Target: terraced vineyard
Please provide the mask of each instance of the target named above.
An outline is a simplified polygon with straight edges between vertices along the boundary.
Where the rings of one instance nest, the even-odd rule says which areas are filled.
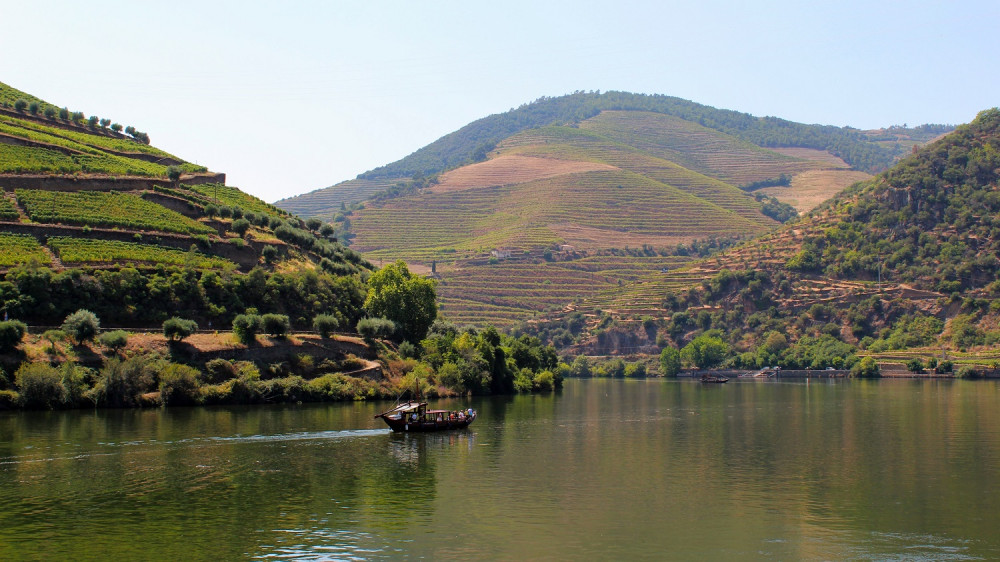
[[[183,233],[213,233],[214,229],[161,206],[144,200],[136,195],[128,193],[91,191],[87,192],[63,192],[17,189],[15,193],[18,201],[32,221],[47,223],[58,223]]]
[[[236,264],[228,260],[209,256],[193,251],[185,251],[154,245],[110,240],[84,239],[65,237],[53,237],[48,239],[48,245],[56,254],[64,264],[98,264],[117,263],[159,264],[185,266],[201,269],[235,270]]]
[[[152,146],[126,139],[74,131],[45,125],[35,121],[12,118],[0,115],[0,123],[26,130],[44,134],[46,139],[61,139],[68,142],[64,145],[57,142],[56,144],[73,148],[81,145],[100,150],[109,150],[115,152],[127,154],[143,154],[171,160],[179,160],[178,158],[164,151]]]
[[[42,265],[47,265],[51,263],[51,259],[42,246],[34,237],[0,232],[0,245],[3,249],[0,253],[0,267],[9,267],[29,263],[34,261]]]
[[[377,193],[393,186],[403,179],[388,178],[376,180],[356,179],[343,182],[331,187],[319,189],[308,193],[276,202],[278,206],[290,212],[306,216],[315,217],[329,221],[346,206],[367,200]]]
[[[213,184],[183,185],[183,188],[204,196],[205,201],[211,200],[227,206],[240,208],[244,211],[279,216],[287,216],[287,212],[248,194],[235,187],[214,183]]]
[[[598,133],[611,140],[626,143],[652,155],[678,164],[689,169],[734,185],[741,185],[786,174],[792,174],[819,167],[816,162],[783,155],[678,117],[656,113],[632,111],[606,111],[578,125],[581,129]]]

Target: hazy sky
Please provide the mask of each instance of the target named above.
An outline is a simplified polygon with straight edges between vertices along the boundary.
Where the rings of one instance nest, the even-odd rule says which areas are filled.
[[[505,111],[542,96],[556,96],[579,90],[618,90],[671,95],[718,107],[806,122],[870,128],[899,124],[968,122],[982,109],[1000,105],[1000,4],[994,0],[934,2],[693,1],[684,3],[647,1],[464,1],[252,2],[148,2],[0,0],[0,80],[58,105],[112,119],[148,132],[154,145],[227,174],[230,183],[270,201],[324,187],[398,159],[477,118]]]

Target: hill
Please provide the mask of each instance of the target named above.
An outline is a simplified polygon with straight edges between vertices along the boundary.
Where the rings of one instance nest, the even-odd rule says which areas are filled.
[[[581,301],[578,314],[522,326],[522,330],[594,353],[654,352],[665,346],[683,347],[706,332],[723,340],[730,350],[730,365],[751,367],[776,364],[794,367],[840,366],[858,355],[871,355],[885,362],[887,367],[915,359],[935,364],[945,359],[983,371],[993,369],[1000,358],[994,347],[1000,340],[1000,286],[996,281],[1000,235],[995,218],[1000,207],[1000,109],[983,111],[973,122],[920,149],[889,170],[850,188],[801,219],[712,257],[660,275],[648,275],[621,290],[607,292]],[[579,327],[589,320],[592,330]],[[568,329],[575,322],[576,334]]]
[[[295,325],[307,328],[316,312],[331,312],[350,325],[359,318],[363,287],[359,274],[372,266],[331,238],[334,229],[317,221],[306,221],[225,184],[225,174],[214,173],[150,145],[148,134],[78,111],[70,111],[0,83],[0,242],[6,250],[0,254],[0,306],[5,316],[36,325],[56,325],[77,308],[88,307],[110,326],[158,327],[163,320],[176,315],[227,328],[234,317],[248,309],[288,314]]]
[[[899,141],[929,138],[937,128],[898,128],[869,132],[799,124],[716,109],[664,96],[643,96],[615,92],[604,94],[582,93],[540,100],[504,114],[477,121],[396,163],[365,174],[341,186],[277,202],[280,206],[334,221],[340,236],[371,260],[382,262],[404,259],[416,270],[435,273],[445,316],[458,322],[509,324],[595,296],[691,259],[690,245],[699,240],[701,248],[716,247],[763,234],[799,211],[806,211],[869,174],[852,168],[837,151],[868,170],[904,151]],[[615,255],[614,265],[598,266],[584,261],[600,261]],[[573,271],[595,272],[583,283]]]

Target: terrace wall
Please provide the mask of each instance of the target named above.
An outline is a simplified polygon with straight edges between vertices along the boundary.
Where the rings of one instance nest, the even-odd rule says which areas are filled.
[[[84,176],[66,175],[50,175],[33,174],[29,175],[0,175],[0,186],[6,191],[12,191],[17,188],[50,191],[108,191],[115,190],[122,191],[151,190],[155,186],[171,187],[174,183],[169,180],[143,177]],[[225,183],[226,173],[211,173],[185,174],[180,181],[189,185],[196,185],[210,183]]]

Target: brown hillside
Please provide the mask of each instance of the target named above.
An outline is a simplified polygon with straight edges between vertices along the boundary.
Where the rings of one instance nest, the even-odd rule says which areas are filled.
[[[790,186],[780,186],[761,189],[757,191],[775,197],[781,201],[792,205],[801,214],[806,213],[825,201],[835,196],[848,186],[872,177],[865,172],[842,169],[836,170],[814,170],[806,171],[796,175],[792,178]]]
[[[483,187],[488,187],[527,182],[555,177],[560,175],[603,170],[616,170],[614,166],[596,162],[578,161],[510,155],[502,155],[493,159],[453,170],[442,175],[439,183],[429,190],[434,193],[441,193]]]

